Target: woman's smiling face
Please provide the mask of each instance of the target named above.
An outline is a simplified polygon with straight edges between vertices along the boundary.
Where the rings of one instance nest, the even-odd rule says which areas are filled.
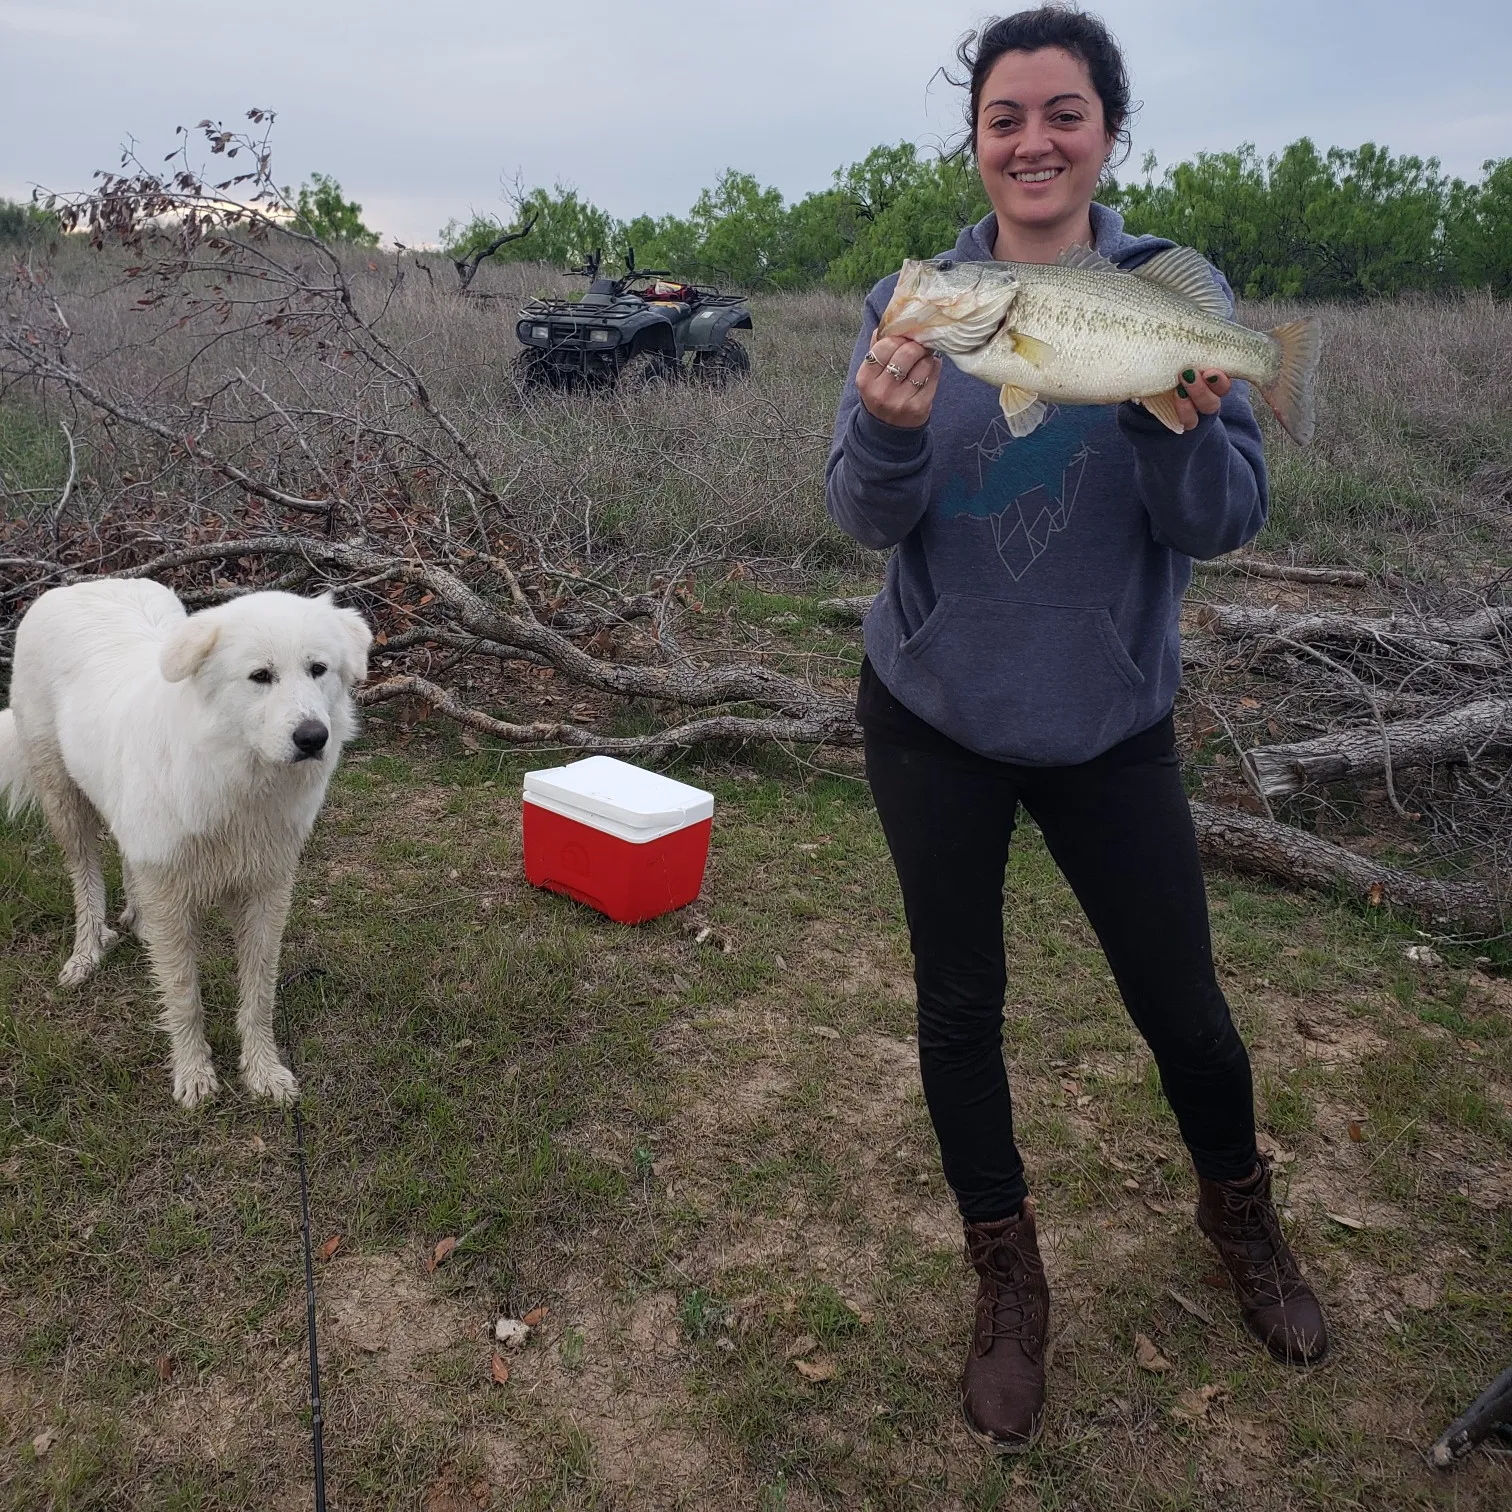
[[[983,85],[975,123],[975,149],[982,182],[1002,224],[1040,231],[1083,222],[1114,140],[1106,127],[1102,105],[1085,64],[1061,48],[1047,48],[1032,52],[1008,51],[995,63]]]

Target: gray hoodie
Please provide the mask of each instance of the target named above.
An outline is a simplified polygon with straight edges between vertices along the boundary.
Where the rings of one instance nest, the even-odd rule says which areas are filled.
[[[1194,558],[1213,558],[1251,541],[1265,523],[1269,499],[1261,443],[1245,383],[1236,381],[1216,416],[1202,416],[1196,431],[1177,436],[1138,406],[1058,406],[1033,434],[1014,440],[1003,423],[996,388],[945,363],[930,420],[922,429],[897,428],[875,418],[860,404],[854,378],[897,280],[893,274],[871,290],[840,406],[827,468],[827,510],[842,528],[869,548],[892,550],[883,590],[866,617],[863,640],[878,677],[903,705],[960,744],[989,757],[1036,766],[1084,762],[1165,718],[1180,679],[1179,610]],[[1123,267],[1136,267],[1172,242],[1125,234],[1120,215],[1095,203],[1090,209],[1097,250]],[[970,260],[992,260],[997,218],[991,215],[961,232],[954,253]]]

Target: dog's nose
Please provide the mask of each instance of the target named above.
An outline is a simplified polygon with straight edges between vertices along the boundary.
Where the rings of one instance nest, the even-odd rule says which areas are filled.
[[[292,732],[292,741],[302,756],[312,757],[320,753],[327,741],[329,732],[326,726],[316,719],[306,719],[298,724]]]

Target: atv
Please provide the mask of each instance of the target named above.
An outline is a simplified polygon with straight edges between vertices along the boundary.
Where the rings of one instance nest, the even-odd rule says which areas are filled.
[[[667,383],[686,377],[721,385],[750,371],[750,354],[732,333],[753,328],[745,298],[674,280],[666,270],[636,270],[633,249],[628,249],[623,277],[601,277],[601,253],[594,252],[582,267],[571,270],[589,279],[589,290],[578,299],[538,298],[522,307],[516,330],[523,349],[516,358],[516,371],[524,383],[560,386],[630,384],[639,387]]]

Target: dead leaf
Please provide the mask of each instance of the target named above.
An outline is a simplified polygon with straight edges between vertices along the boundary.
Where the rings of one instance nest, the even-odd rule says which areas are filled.
[[[1182,1391],[1171,1409],[1171,1415],[1177,1419],[1196,1422],[1205,1418],[1209,1408],[1214,1402],[1222,1399],[1226,1394],[1226,1388],[1218,1384],[1210,1383],[1191,1390]]]
[[[1125,1189],[1132,1192],[1141,1190],[1141,1184],[1135,1177],[1125,1177],[1122,1184]]]
[[[1169,1204],[1145,1196],[1144,1205],[1153,1213],[1160,1215],[1166,1215],[1170,1212]]]
[[[792,1360],[794,1367],[805,1380],[817,1383],[833,1379],[837,1371],[836,1362],[826,1355],[818,1355],[810,1358]]]
[[[155,1365],[156,1374],[161,1382],[166,1383],[171,1379],[174,1373],[176,1363],[172,1355],[164,1353],[157,1358]]]
[[[498,1385],[506,1384],[510,1377],[510,1368],[507,1362],[501,1354],[496,1352],[492,1354],[491,1365],[491,1376],[494,1383]]]
[[[1366,1226],[1363,1220],[1326,1210],[1326,1217],[1338,1224],[1351,1230],[1363,1230]]]
[[[335,1233],[326,1239],[315,1251],[315,1258],[322,1262],[330,1260],[341,1244],[343,1236],[339,1233]]]
[[[454,1236],[448,1236],[441,1239],[436,1245],[432,1255],[427,1262],[427,1271],[433,1273],[439,1265],[445,1262],[456,1249],[459,1240]]]
[[[785,1352],[785,1358],[795,1360],[813,1353],[818,1347],[818,1341],[814,1336],[806,1334],[795,1339]]]
[[[1137,1365],[1142,1369],[1156,1373],[1161,1373],[1171,1369],[1171,1363],[1147,1335],[1137,1332],[1135,1340],[1135,1356]]]
[[[1348,1136],[1351,1141],[1356,1143],[1364,1141],[1362,1119],[1354,1118],[1349,1120],[1347,1124]]]
[[[531,1328],[539,1326],[549,1315],[549,1307],[543,1305],[532,1309],[523,1314],[521,1321]]]
[[[1200,1305],[1172,1288],[1168,1288],[1168,1294],[1184,1311],[1212,1327],[1213,1319],[1210,1313]]]
[[[46,1456],[56,1441],[58,1436],[57,1430],[51,1427],[46,1427],[32,1438],[32,1447],[34,1455],[39,1459]]]
[[[1226,1271],[1220,1270],[1204,1274],[1202,1280],[1204,1284],[1214,1289],[1225,1290],[1232,1290],[1232,1282]]]

